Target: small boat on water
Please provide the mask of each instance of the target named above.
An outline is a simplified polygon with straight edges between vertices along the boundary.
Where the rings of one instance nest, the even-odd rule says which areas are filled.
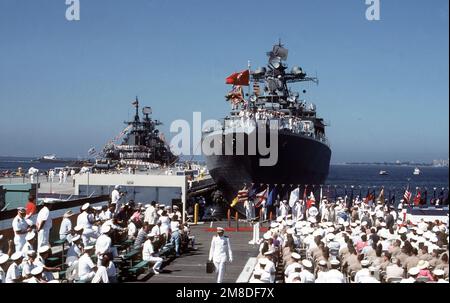
[[[416,167],[413,172],[413,175],[420,175],[421,172],[419,168]]]
[[[383,170],[380,170],[379,175],[388,175],[388,172]]]

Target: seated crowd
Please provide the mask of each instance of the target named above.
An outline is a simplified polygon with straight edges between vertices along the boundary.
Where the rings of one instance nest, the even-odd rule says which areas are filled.
[[[393,282],[408,283],[426,282],[448,283],[449,266],[448,259],[448,213],[446,222],[426,218],[414,223],[402,216],[402,204],[396,209],[379,201],[368,204],[359,200],[351,209],[347,209],[343,198],[331,204],[325,198],[318,209],[314,204],[301,216],[294,220],[290,211],[270,223],[270,227],[264,235],[261,243],[257,263],[249,282],[254,283],[389,283]],[[326,210],[334,207],[336,217]]]
[[[166,257],[171,256],[177,257],[190,248],[195,249],[195,238],[191,235],[189,225],[181,223],[181,214],[177,206],[158,205],[155,201],[145,205],[131,201],[119,206],[113,203],[106,205],[94,207],[87,203],[81,206],[80,211],[75,221],[70,219],[75,215],[70,210],[65,213],[59,229],[60,240],[53,242],[54,246],[59,245],[66,249],[58,252],[47,243],[38,243],[38,229],[27,219],[28,225],[24,231],[24,242],[20,245],[14,240],[8,240],[9,248],[7,253],[0,252],[0,283],[53,283],[66,282],[97,283],[114,283],[128,276],[128,272],[136,267],[137,261],[144,269],[151,265],[153,274],[159,274]],[[18,217],[23,211],[22,207],[18,211]],[[0,241],[4,237],[0,235]]]

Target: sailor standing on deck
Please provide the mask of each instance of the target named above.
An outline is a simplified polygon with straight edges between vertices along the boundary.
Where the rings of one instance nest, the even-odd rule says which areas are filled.
[[[116,206],[115,210],[115,214],[117,214],[121,208],[121,202],[120,204],[121,195],[119,189],[120,191],[121,187],[120,185],[116,185],[114,189],[111,194],[111,204],[113,204]]]
[[[50,211],[51,209],[52,201],[50,200],[45,200],[44,198],[44,206],[39,212],[37,216],[36,223],[37,228],[36,230],[38,233],[38,238],[37,249],[39,250],[40,247],[49,244],[49,238],[50,230],[52,227],[52,219]]]
[[[227,261],[232,262],[232,253],[229,238],[226,236],[224,236],[224,229],[221,227],[217,227],[217,235],[212,238],[211,245],[209,255],[209,261],[213,261],[214,263],[217,275],[217,283],[222,283],[225,270],[225,264]]]
[[[61,169],[58,174],[59,180],[59,184],[62,184],[63,180],[63,172]]]

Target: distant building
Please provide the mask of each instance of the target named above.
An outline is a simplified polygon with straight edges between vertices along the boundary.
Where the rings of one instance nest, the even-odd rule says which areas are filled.
[[[445,160],[433,160],[433,162],[432,162],[434,167],[449,167],[449,159]]]

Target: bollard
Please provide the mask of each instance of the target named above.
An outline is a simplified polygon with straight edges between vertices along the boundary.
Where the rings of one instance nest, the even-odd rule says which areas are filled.
[[[197,224],[198,222],[199,205],[197,202],[194,206],[194,224]]]
[[[237,210],[235,214],[236,226],[236,231],[238,231],[239,227],[238,214]]]
[[[228,209],[227,213],[228,227],[231,227],[231,209]]]

